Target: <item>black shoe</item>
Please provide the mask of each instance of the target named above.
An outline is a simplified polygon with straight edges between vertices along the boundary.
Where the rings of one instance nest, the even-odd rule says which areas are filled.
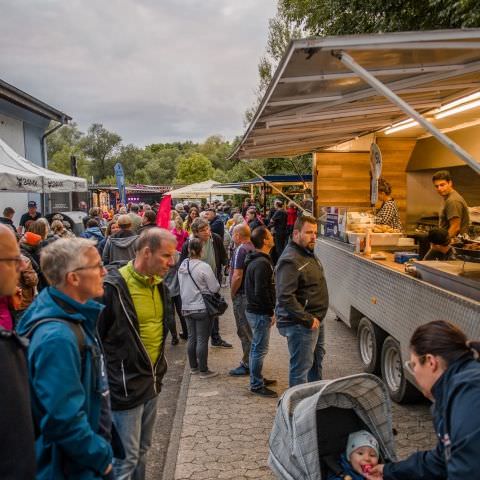
[[[173,338],[172,336],[171,344],[174,345],[178,345],[179,343],[179,341],[178,336],[174,336]]]
[[[250,390],[253,394],[265,397],[272,398],[277,398],[278,394],[274,391],[265,387],[262,387],[258,389],[250,389]]]
[[[249,368],[242,364],[239,365],[239,366],[229,371],[229,375],[232,376],[245,376],[249,375]]]
[[[219,340],[221,341],[212,342],[211,345],[212,347],[221,348],[226,348],[228,349],[233,348],[233,345],[223,340]]]
[[[264,386],[270,386],[275,385],[277,384],[277,380],[273,379],[269,379],[263,378]]]
[[[188,338],[188,334],[182,332],[182,333],[179,334],[179,337],[184,340],[187,340]]]

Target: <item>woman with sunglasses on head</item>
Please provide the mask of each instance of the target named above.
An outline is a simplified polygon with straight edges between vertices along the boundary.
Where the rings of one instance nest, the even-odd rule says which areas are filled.
[[[384,479],[389,480],[459,480],[479,478],[480,472],[480,365],[478,359],[480,352],[480,342],[467,340],[466,336],[457,326],[445,321],[433,321],[417,328],[410,341],[410,360],[405,364],[414,376],[418,386],[426,397],[433,401],[433,420],[438,439],[438,443],[435,449],[425,452],[417,452],[404,461],[376,466],[366,477],[370,480]]]

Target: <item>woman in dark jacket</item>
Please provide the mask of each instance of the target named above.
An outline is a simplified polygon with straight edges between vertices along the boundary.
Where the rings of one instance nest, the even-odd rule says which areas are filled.
[[[434,401],[433,408],[434,426],[439,440],[435,449],[427,452],[417,452],[404,461],[376,466],[367,477],[370,480],[384,479],[389,480],[461,480],[479,478],[480,466],[480,383],[480,364],[477,360],[480,352],[480,342],[468,341],[464,333],[457,327],[447,321],[434,321],[417,328],[410,341],[410,359],[405,365],[413,374],[418,385],[426,397]]]

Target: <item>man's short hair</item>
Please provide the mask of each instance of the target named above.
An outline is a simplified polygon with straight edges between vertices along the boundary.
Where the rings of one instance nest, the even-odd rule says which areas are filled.
[[[304,224],[308,223],[312,224],[317,225],[317,221],[314,216],[304,215],[300,215],[302,216],[298,216],[295,222],[294,227],[293,229],[299,231],[303,228]]]
[[[92,248],[96,248],[96,241],[77,237],[75,238],[62,238],[51,243],[42,249],[40,255],[40,262],[41,270],[51,285],[55,287],[60,287],[64,285],[67,274],[78,268],[85,266],[85,262],[84,255]]]
[[[117,221],[118,225],[121,229],[129,229],[132,225],[132,220],[127,213],[119,216]]]
[[[277,207],[282,208],[283,206],[283,201],[279,199],[278,199],[274,201],[274,205]]]
[[[10,216],[15,214],[15,210],[11,207],[6,207],[3,211],[3,216],[6,217]]]
[[[176,238],[172,233],[165,229],[157,227],[143,231],[139,237],[136,242],[135,249],[137,253],[146,247],[148,247],[152,253],[156,251],[162,247],[163,243],[167,242],[176,243],[177,242]]]
[[[251,234],[251,241],[253,245],[254,245],[256,249],[260,249],[263,248],[266,239],[269,231],[265,226],[260,226],[256,228],[255,228]]]
[[[452,181],[451,175],[449,171],[447,170],[439,170],[441,171],[437,171],[432,177],[432,182],[439,181],[439,180]]]
[[[138,204],[132,204],[130,207],[130,212],[137,213],[139,212],[139,208]]]
[[[198,218],[195,218],[191,225],[191,229],[193,234],[197,233],[201,230],[206,227],[209,227],[209,223],[207,220],[200,217],[196,217]]]
[[[154,210],[146,210],[144,213],[144,218],[148,220],[149,223],[155,224],[156,222],[156,216],[155,212],[152,211]]]
[[[241,223],[237,225],[233,228],[233,233],[237,233],[242,239],[250,239],[251,233],[249,226],[245,223]]]
[[[428,242],[432,244],[444,246],[448,246],[450,242],[450,240],[449,235],[447,230],[442,228],[432,228],[428,233],[427,238]]]
[[[86,224],[87,228],[99,227],[99,224],[97,220],[92,218],[93,219],[89,219]]]

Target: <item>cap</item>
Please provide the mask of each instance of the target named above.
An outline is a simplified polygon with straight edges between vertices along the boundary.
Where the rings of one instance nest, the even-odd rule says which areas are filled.
[[[37,205],[36,201],[29,201],[28,204],[28,208],[37,207]]]
[[[379,456],[379,446],[378,442],[374,436],[369,432],[365,430],[361,430],[350,434],[348,438],[346,452],[346,456],[348,460],[351,454],[357,449],[361,447],[371,447]]]

